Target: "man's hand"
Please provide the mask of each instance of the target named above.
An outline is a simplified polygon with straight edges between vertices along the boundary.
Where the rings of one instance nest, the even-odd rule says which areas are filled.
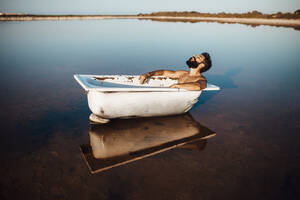
[[[142,84],[146,83],[148,79],[152,76],[163,76],[169,78],[173,78],[178,79],[181,75],[189,73],[187,71],[183,70],[171,71],[173,70],[157,70],[155,71],[149,72],[145,74],[140,75],[139,80],[140,80],[140,84]]]
[[[140,84],[145,84],[143,83],[147,82],[148,78],[150,77],[149,73],[144,74],[140,75],[139,80],[140,80]]]

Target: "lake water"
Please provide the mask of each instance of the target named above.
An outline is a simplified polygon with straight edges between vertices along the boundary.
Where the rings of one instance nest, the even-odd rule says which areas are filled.
[[[225,199],[299,199],[300,171],[300,32],[290,28],[281,28],[266,26],[253,27],[239,24],[157,22],[134,20],[120,20],[1,22],[0,23],[0,74],[1,100],[0,124],[1,128],[0,141],[1,156],[0,179],[0,199]],[[217,92],[203,92],[198,102],[190,113],[198,123],[216,132],[216,136],[208,140],[205,149],[201,150],[174,149],[154,156],[96,174],[91,175],[81,155],[79,147],[83,144],[89,144],[89,109],[87,105],[86,95],[73,78],[73,74],[138,74],[159,69],[187,69],[185,62],[190,56],[205,51],[209,52],[212,58],[213,68],[204,74],[210,83],[220,86],[221,90]]]

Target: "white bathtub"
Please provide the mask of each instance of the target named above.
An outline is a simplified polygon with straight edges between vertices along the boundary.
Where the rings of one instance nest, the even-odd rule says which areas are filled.
[[[83,87],[87,94],[88,102],[89,107],[93,114],[101,118],[108,119],[118,118],[141,117],[163,116],[181,114],[189,111],[196,102],[202,91],[189,91],[184,89],[172,88],[167,88],[178,81],[167,78],[157,76],[152,78],[145,84],[139,84],[138,76],[124,75],[74,75],[74,77],[81,86]],[[208,83],[207,86],[204,90],[219,90],[219,87]]]

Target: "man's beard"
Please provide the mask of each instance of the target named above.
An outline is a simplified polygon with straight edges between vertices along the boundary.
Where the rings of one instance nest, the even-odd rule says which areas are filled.
[[[196,61],[192,61],[188,60],[187,62],[186,60],[186,64],[190,67],[188,68],[197,68],[199,63]]]

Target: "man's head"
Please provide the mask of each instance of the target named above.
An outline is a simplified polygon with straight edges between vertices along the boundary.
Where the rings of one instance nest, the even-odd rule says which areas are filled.
[[[212,64],[211,62],[210,55],[207,53],[205,52],[199,55],[195,55],[190,58],[189,59],[186,63],[189,67],[190,68],[195,68],[199,67],[200,64],[203,64],[200,70],[200,73],[202,73],[210,69]]]

